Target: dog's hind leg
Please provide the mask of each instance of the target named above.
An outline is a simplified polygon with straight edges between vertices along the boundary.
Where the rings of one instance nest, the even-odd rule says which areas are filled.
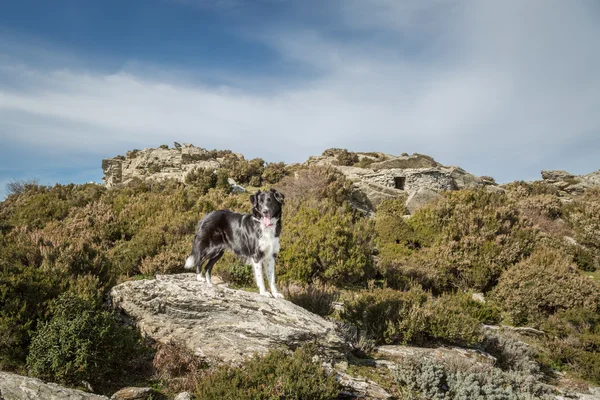
[[[206,281],[209,286],[212,286],[211,277],[211,272],[214,265],[223,255],[225,251],[220,251],[217,255],[211,258],[208,262],[205,268],[205,271]]]
[[[269,257],[265,262],[265,267],[267,276],[269,283],[271,294],[276,298],[283,298],[284,296],[278,292],[275,282],[275,257]]]

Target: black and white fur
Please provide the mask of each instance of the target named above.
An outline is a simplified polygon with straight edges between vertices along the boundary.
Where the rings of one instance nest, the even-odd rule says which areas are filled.
[[[225,250],[230,250],[247,263],[253,266],[255,279],[261,295],[269,297],[284,298],[277,290],[275,282],[275,260],[280,249],[280,243],[279,238],[282,228],[281,215],[285,196],[273,188],[269,191],[263,192],[259,191],[250,197],[253,206],[251,214],[241,214],[226,210],[213,211],[209,213],[199,222],[190,256],[186,258],[185,267],[189,269],[196,267],[197,281],[205,281],[211,286],[211,271],[214,265],[223,255]],[[270,293],[266,291],[263,274],[263,263],[270,287]],[[208,261],[204,269],[206,276],[202,276],[202,265]]]

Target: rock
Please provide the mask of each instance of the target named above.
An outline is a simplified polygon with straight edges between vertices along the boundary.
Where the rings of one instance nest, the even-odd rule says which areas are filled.
[[[493,366],[497,362],[496,358],[489,354],[480,350],[457,347],[446,347],[426,348],[402,345],[384,345],[376,348],[376,352],[380,354],[387,359],[396,360],[400,360],[409,356],[430,357],[434,359],[457,359],[466,360],[474,364]],[[391,364],[390,368],[394,368]]]
[[[353,398],[368,399],[390,399],[394,397],[378,384],[366,378],[356,376],[352,376],[340,371],[335,371],[335,379],[346,389],[341,394],[341,396]]]
[[[263,297],[256,293],[230,289],[222,286],[210,287],[203,282],[197,282],[195,274],[157,275],[156,279],[131,281],[115,286],[110,295],[113,305],[132,318],[143,333],[161,343],[175,342],[183,344],[196,354],[211,362],[238,362],[256,353],[265,353],[270,349],[280,346],[293,348],[307,341],[316,341],[324,357],[334,360],[344,359],[348,349],[346,343],[336,332],[334,324],[286,300]]]
[[[113,400],[151,400],[155,391],[151,388],[145,387],[126,387],[113,394],[110,399]]]
[[[176,400],[192,400],[192,395],[188,392],[181,392],[173,399]]]
[[[353,182],[353,205],[359,209],[371,214],[383,200],[390,199],[407,198],[422,189],[427,189],[429,200],[435,199],[431,192],[439,193],[450,190],[485,188],[487,190],[498,191],[497,186],[493,180],[477,177],[458,167],[447,167],[437,162],[429,156],[418,154],[397,156],[381,153],[356,153],[360,161],[366,158],[377,160],[369,164],[362,164],[366,167],[337,165],[337,155],[341,149],[329,149],[324,152],[322,156],[312,156],[303,165],[308,166],[327,166],[337,169]],[[421,207],[427,203],[425,196],[418,195],[422,199],[417,207]]]
[[[121,156],[102,160],[103,178],[104,184],[109,188],[119,184],[126,184],[135,179],[158,181],[169,179],[173,179],[183,182],[188,173],[199,168],[216,170],[221,166],[220,161],[214,157],[205,149],[185,143],[183,147],[150,149],[128,151],[125,157]]]
[[[473,300],[482,304],[485,304],[486,302],[485,297],[483,293],[473,293],[471,297],[472,299]]]
[[[230,178],[228,178],[228,182],[231,187],[232,192],[235,193],[242,193],[246,192],[246,189],[237,183],[234,179]]]
[[[437,199],[441,197],[439,193],[431,189],[424,187],[420,188],[409,196],[406,202],[406,207],[410,214],[414,214],[416,211]]]
[[[45,383],[38,379],[0,371],[0,399],[3,400],[104,400],[108,399],[107,397],[89,393],[78,390],[65,388],[53,383]]]
[[[568,179],[573,179],[575,176],[563,170],[543,170],[541,171],[542,179],[547,181],[552,182],[564,181]]]
[[[559,191],[559,195],[564,196],[583,194],[587,189],[595,187],[600,187],[600,170],[589,174],[576,176],[562,170],[543,170],[541,173],[543,181],[556,187]]]

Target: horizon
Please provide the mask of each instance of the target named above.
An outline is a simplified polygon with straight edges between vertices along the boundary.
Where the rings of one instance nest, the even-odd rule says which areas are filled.
[[[429,155],[444,165],[456,165],[475,175],[490,175],[502,184],[516,180],[540,180],[540,170],[562,169],[579,176],[600,169],[597,155],[600,148],[600,52],[600,4],[590,1],[567,3],[556,0],[480,2],[474,0],[368,1],[293,2],[286,0],[161,0],[93,3],[64,0],[52,2],[27,0],[0,4],[0,154],[0,200],[7,196],[6,185],[13,179],[38,179],[40,184],[102,182],[101,160],[138,148],[151,148],[185,142],[209,149],[229,149],[249,159],[259,157],[268,162],[301,162],[333,146],[357,152],[418,153]]]

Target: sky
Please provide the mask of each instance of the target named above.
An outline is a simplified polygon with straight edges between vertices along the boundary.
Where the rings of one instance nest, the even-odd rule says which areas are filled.
[[[562,169],[580,175],[600,169],[600,3],[596,0],[302,0],[112,0],[94,1],[68,0],[0,1],[0,199],[6,195],[6,184],[14,179],[37,179],[41,184],[102,182],[101,160],[138,148],[157,147],[162,144],[189,143],[209,149],[231,149],[249,158],[260,157],[269,162],[302,162],[332,146],[357,151],[381,151],[392,154],[424,153],[447,165],[457,165],[474,174],[492,176],[499,182],[540,179],[541,169]]]

